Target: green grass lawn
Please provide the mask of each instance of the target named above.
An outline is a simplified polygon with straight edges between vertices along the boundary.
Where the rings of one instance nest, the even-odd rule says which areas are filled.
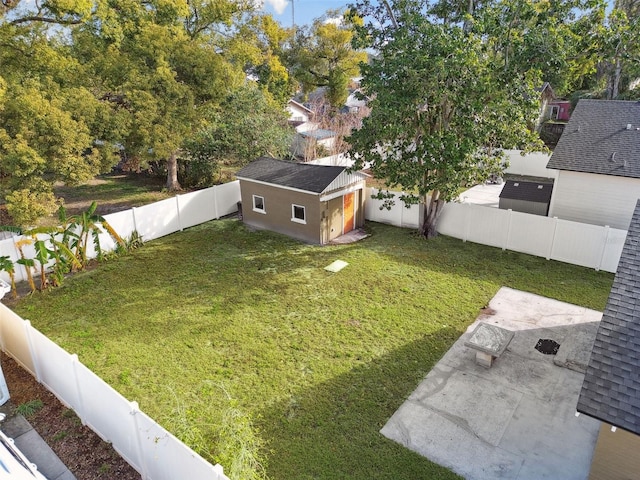
[[[613,275],[444,237],[426,243],[411,231],[373,223],[367,225],[372,236],[356,244],[322,247],[305,245],[271,232],[250,232],[236,220],[210,222],[150,243],[128,256],[117,258],[69,279],[61,289],[23,299],[15,310],[48,336],[72,353],[129,399],[138,401],[142,409],[209,459],[221,461],[227,473],[246,479],[228,458],[258,442],[270,479],[457,478],[451,472],[384,438],[378,431],[502,285],[601,310],[605,306]],[[322,268],[338,258],[350,265],[334,275]]]

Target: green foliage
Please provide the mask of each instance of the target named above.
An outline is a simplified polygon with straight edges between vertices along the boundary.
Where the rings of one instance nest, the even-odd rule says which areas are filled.
[[[219,107],[209,112],[208,123],[186,147],[188,153],[184,175],[184,183],[193,186],[209,186],[214,183],[222,160],[243,165],[260,156],[269,156],[280,158],[287,155],[291,144],[291,131],[287,123],[287,115],[281,107],[271,99],[268,93],[252,85],[246,85],[229,94]]]
[[[224,412],[222,416],[221,426],[218,433],[218,452],[216,461],[222,465],[227,466],[231,480],[267,480],[265,459],[263,459],[263,442],[256,429],[249,414],[239,407],[238,402],[230,400],[230,404]]]
[[[352,48],[352,40],[354,35],[353,23],[345,16],[340,22],[325,22],[326,18],[320,18],[315,20],[310,28],[298,28],[291,50],[287,54],[288,58],[287,62],[292,70],[294,76],[302,86],[304,92],[308,93],[318,87],[326,87],[326,94],[329,104],[337,111],[344,103],[348,94],[347,86],[351,77],[359,76],[361,63],[367,60],[366,52]],[[338,16],[338,12],[330,12],[330,16]]]
[[[44,407],[44,403],[39,399],[34,399],[21,404],[16,407],[16,412],[21,415],[27,418],[36,414],[40,410]]]
[[[372,114],[363,120],[363,126],[346,139],[359,169],[368,161],[375,176],[386,180],[391,188],[398,187],[418,194],[406,194],[401,198],[408,204],[422,201],[426,206],[421,232],[427,239],[436,235],[436,222],[443,202],[454,200],[460,186],[479,182],[500,170],[502,148],[529,148],[536,144],[535,134],[528,129],[538,115],[537,100],[534,89],[540,80],[535,71],[519,73],[497,70],[490,56],[486,55],[486,39],[458,26],[437,21],[422,14],[419,2],[394,2],[396,26],[390,28],[370,19],[358,29],[358,42],[377,49],[378,53],[368,65],[362,65],[362,87],[371,99]],[[365,12],[372,7],[368,1],[360,3],[359,11]]]
[[[17,294],[15,282],[15,266],[13,262],[9,256],[0,256],[0,271],[5,271],[10,277],[12,296],[15,300],[17,298]]]
[[[100,116],[104,113],[98,99],[91,93],[89,84],[82,85],[82,68],[68,53],[61,41],[32,24],[15,26],[0,21],[0,61],[3,78],[0,90],[11,93],[0,98],[0,158],[0,176],[3,180],[0,184],[0,195],[6,199],[7,207],[15,222],[24,227],[31,226],[39,216],[52,213],[58,207],[52,192],[54,182],[59,181],[71,184],[81,183],[110,168],[117,160],[104,143],[99,149],[93,144],[97,139],[108,140],[102,135]]]
[[[19,227],[4,227],[3,230],[11,230],[24,236],[16,243],[20,256],[16,263],[25,266],[29,283],[33,292],[35,287],[31,272],[34,267],[39,266],[40,282],[40,290],[44,290],[49,284],[47,269],[51,261],[51,278],[53,286],[58,286],[62,285],[65,275],[76,269],[82,269],[88,264],[87,249],[89,238],[91,237],[98,260],[104,259],[99,238],[101,232],[106,231],[116,243],[116,251],[127,250],[129,246],[108,223],[102,216],[95,214],[98,204],[94,201],[87,210],[78,215],[67,217],[65,206],[60,206],[58,212],[59,226],[49,227],[40,227],[22,231]],[[26,258],[23,248],[27,245],[33,245],[35,253],[33,258]],[[10,257],[1,257],[0,269],[9,268]],[[131,244],[135,244],[137,232],[133,232]],[[13,270],[6,270],[10,275],[13,283]],[[41,235],[48,235],[47,239],[42,239]]]
[[[427,244],[411,231],[373,223],[366,225],[372,236],[355,244],[317,248],[268,231],[250,231],[234,219],[210,222],[145,244],[145,248],[67,279],[64,289],[22,299],[14,310],[67,350],[76,352],[89,368],[128,398],[138,401],[143,410],[206,458],[215,461],[223,448],[219,436],[226,411],[230,430],[250,446],[252,435],[265,447],[257,451],[271,479],[323,478],[392,479],[404,478],[453,479],[456,475],[380,435],[379,430],[503,285],[598,310],[604,309],[613,279],[611,274],[440,236]],[[328,274],[323,268],[338,258],[350,264],[340,274]],[[238,427],[230,408],[240,409]],[[121,373],[129,371],[128,384],[121,384]],[[249,434],[243,426],[252,424]]]

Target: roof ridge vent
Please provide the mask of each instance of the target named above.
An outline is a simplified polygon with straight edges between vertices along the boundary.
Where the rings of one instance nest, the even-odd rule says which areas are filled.
[[[626,130],[631,130],[632,128],[632,124],[630,123],[628,123],[626,127]]]

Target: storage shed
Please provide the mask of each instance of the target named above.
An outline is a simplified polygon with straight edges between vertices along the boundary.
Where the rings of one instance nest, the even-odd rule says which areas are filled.
[[[364,225],[364,194],[366,175],[360,172],[347,173],[346,167],[305,164],[286,161],[265,157],[261,157],[240,170],[236,175],[240,183],[243,221],[247,224],[257,228],[276,231],[309,243],[324,244],[354,229]]]
[[[517,181],[515,180],[507,180],[499,196],[499,209],[509,209],[520,212],[533,214],[547,216],[553,188],[553,183],[547,182]]]

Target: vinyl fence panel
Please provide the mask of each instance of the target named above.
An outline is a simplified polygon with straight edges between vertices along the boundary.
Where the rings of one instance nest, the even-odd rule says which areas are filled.
[[[140,207],[134,208],[135,222],[138,232],[142,237],[143,241],[148,241],[165,236],[180,230],[176,198],[170,198]]]
[[[410,205],[408,209],[400,197],[403,194],[399,192],[390,192],[394,194],[393,204],[389,208],[383,207],[384,201],[372,198],[371,197],[380,191],[374,188],[367,188],[365,191],[365,217],[370,220],[407,228],[418,228],[420,224],[420,205]]]
[[[574,222],[559,219],[557,224],[551,256],[552,259],[583,266],[594,268],[599,268],[606,237],[605,227]]]
[[[468,207],[464,204],[454,203],[446,203],[443,208],[438,223],[437,228],[439,233],[461,239],[466,241],[466,226],[468,222],[467,218],[469,213]]]
[[[553,240],[553,236],[556,221],[552,218],[512,211],[510,212],[509,239],[506,248],[510,250],[543,257],[550,258],[551,249]]]
[[[73,409],[80,415],[80,405],[79,386],[74,371],[72,356],[65,350],[60,347],[36,329],[32,329],[31,334],[34,350],[34,356],[37,366],[37,373],[36,378],[60,399],[67,406]],[[14,352],[13,348],[8,350]]]
[[[112,388],[83,364],[76,362],[73,366],[77,381],[81,388],[80,418],[106,441],[110,442],[118,452],[126,461],[139,470],[142,464],[135,434],[135,426],[132,415],[130,402]]]
[[[472,242],[479,243],[496,247],[504,247],[508,233],[509,215],[509,211],[483,207],[470,204],[465,204],[465,208],[468,209],[468,225],[466,238]]]
[[[177,195],[177,199],[179,208],[180,224],[181,228],[188,228],[208,221],[214,218],[215,210],[215,187],[206,189],[181,195]]]
[[[627,234],[627,230],[622,230],[609,228],[606,237],[606,244],[601,258],[600,269],[609,272],[616,272],[619,261],[626,238]]]
[[[8,238],[0,241],[0,256],[8,256],[14,263],[16,282],[25,280],[24,274],[24,270],[22,268],[15,264],[19,257],[17,250],[15,246],[13,238]],[[3,271],[0,274],[0,278],[8,283],[10,282],[10,277],[7,272]]]
[[[547,169],[546,166],[550,158],[550,154],[539,152],[534,152],[522,155],[520,150],[507,150],[504,152],[510,166],[505,169],[506,173],[529,176],[548,178],[557,178],[558,174],[558,170],[551,169]]]
[[[188,479],[193,480],[198,479],[223,480],[227,478],[222,472],[220,467],[211,465],[165,430],[160,427],[143,412],[135,414],[135,418],[142,449],[145,453],[144,468],[151,479]]]
[[[241,195],[239,183],[237,179],[236,181],[223,184],[216,186],[214,191],[215,193],[215,204],[216,206],[214,218],[219,218],[233,213],[237,211],[237,204],[241,199]]]
[[[36,366],[33,358],[31,354],[30,342],[28,336],[28,331],[29,323],[24,320],[4,305],[0,303],[0,343],[4,352],[12,352],[12,356],[22,367],[35,376],[36,372]]]

